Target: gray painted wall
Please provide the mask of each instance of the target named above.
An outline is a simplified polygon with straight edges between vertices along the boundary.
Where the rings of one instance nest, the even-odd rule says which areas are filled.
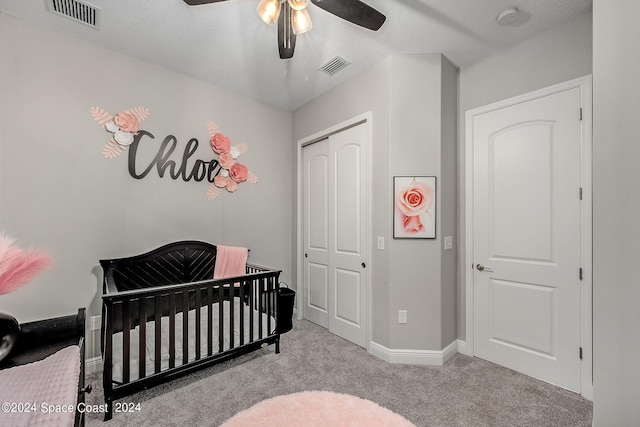
[[[640,206],[640,192],[634,187],[640,180],[640,150],[637,125],[640,101],[640,86],[637,79],[640,74],[640,56],[637,51],[640,38],[640,3],[636,0],[595,0],[593,7],[593,102],[594,106],[593,133],[593,192],[594,252],[593,256],[594,308],[593,330],[594,334],[594,426],[637,426],[640,419],[640,371],[638,364],[640,357],[640,290],[637,267],[640,256],[640,228],[637,217]]]
[[[132,255],[175,240],[197,239],[219,244],[246,246],[251,248],[250,258],[252,262],[283,269],[282,279],[291,282],[291,208],[293,187],[290,172],[293,162],[291,148],[291,114],[219,88],[33,25],[0,13],[0,222],[0,229],[12,232],[23,245],[48,249],[53,257],[53,266],[26,286],[13,293],[0,296],[0,311],[11,313],[21,322],[74,313],[79,307],[90,306],[89,316],[100,314],[101,275],[97,264],[99,259]],[[201,141],[196,157],[207,160],[215,157],[208,144],[207,121],[213,120],[234,144],[246,143],[250,150],[240,158],[260,179],[259,184],[242,183],[233,195],[225,192],[213,201],[206,200],[207,182],[160,179],[155,171],[141,181],[128,175],[126,153],[113,160],[106,160],[101,152],[109,134],[98,126],[89,113],[92,106],[99,106],[113,114],[135,106],[147,107],[152,115],[141,123],[160,141],[170,134],[177,136],[179,152],[194,137]],[[179,162],[182,154],[171,156]]]
[[[456,276],[455,261],[443,262],[441,244],[443,226],[452,231],[455,227],[455,179],[455,119],[447,118],[447,131],[443,133],[443,102],[450,111],[457,100],[456,69],[442,55],[396,55],[389,58],[293,112],[294,140],[302,139],[368,111],[372,112],[373,134],[372,231],[373,241],[379,236],[386,238],[386,249],[380,250],[371,242],[372,264],[372,315],[373,341],[392,349],[411,349],[440,350],[455,339],[455,290]],[[397,175],[436,175],[438,180],[439,200],[437,216],[437,240],[393,240],[392,203],[393,179]],[[399,309],[408,310],[408,324],[398,324]],[[446,164],[454,166],[443,172],[443,155],[451,155]],[[454,321],[443,327],[443,312]],[[455,248],[445,258],[455,259]],[[443,138],[447,139],[448,149],[443,149]],[[443,189],[453,189],[451,194],[443,194]],[[449,288],[443,297],[442,289],[446,284]],[[446,91],[442,85],[446,75]],[[443,94],[452,100],[443,101]]]
[[[445,58],[442,64],[442,93],[441,104],[442,118],[441,147],[442,151],[441,190],[441,233],[440,246],[442,250],[442,266],[441,321],[442,327],[441,348],[445,348],[457,338],[457,290],[458,274],[457,265],[459,253],[465,249],[458,245],[456,239],[459,218],[457,198],[459,170],[457,166],[458,86],[458,69]],[[452,249],[444,250],[443,236],[451,236],[454,245]]]
[[[466,237],[464,216],[465,212],[465,112],[471,109],[590,74],[592,70],[592,14],[587,14],[476,63],[460,69],[459,132],[459,195],[460,213],[458,246],[462,246],[459,252],[458,337],[463,340],[466,336],[465,325],[465,285],[464,281],[466,268],[474,260],[467,260],[463,248]]]

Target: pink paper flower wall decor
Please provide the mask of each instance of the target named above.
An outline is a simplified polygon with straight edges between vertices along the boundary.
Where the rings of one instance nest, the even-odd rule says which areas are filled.
[[[138,132],[140,122],[150,115],[149,110],[143,107],[134,107],[120,112],[113,116],[100,107],[91,107],[91,115],[98,124],[112,134],[110,138],[103,148],[103,154],[106,158],[111,159],[119,156],[134,141],[134,137]]]
[[[31,249],[25,250],[15,246],[15,239],[9,237],[4,233],[0,233],[0,295],[12,292],[30,281],[42,271],[51,265],[50,255],[43,252]]]
[[[244,181],[255,184],[258,182],[258,177],[249,170],[246,165],[238,162],[238,158],[248,150],[247,144],[239,144],[232,147],[230,138],[220,133],[218,128],[212,121],[208,121],[207,127],[210,138],[210,144],[212,149],[218,156],[218,161],[220,169],[212,184],[209,187],[207,194],[208,199],[213,200],[218,196],[223,188],[230,192],[234,192],[238,189],[238,185]]]

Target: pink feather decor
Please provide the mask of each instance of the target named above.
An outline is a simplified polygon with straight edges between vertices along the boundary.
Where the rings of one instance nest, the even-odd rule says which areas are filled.
[[[51,261],[50,256],[43,252],[31,249],[25,250],[14,246],[15,239],[9,237],[3,233],[0,233],[0,295],[11,292],[17,289],[30,281],[42,271],[51,265]]]

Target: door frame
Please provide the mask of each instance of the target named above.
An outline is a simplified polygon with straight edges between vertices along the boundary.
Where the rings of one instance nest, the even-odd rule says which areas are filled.
[[[474,177],[473,122],[474,116],[575,88],[579,88],[582,112],[581,129],[581,182],[582,186],[581,223],[581,264],[583,272],[583,279],[581,283],[580,320],[581,327],[580,340],[582,350],[580,394],[584,397],[593,401],[592,357],[593,353],[592,344],[592,220],[592,75],[582,77],[466,111],[465,116],[465,181],[464,195],[465,205],[464,219],[466,236],[465,243],[465,256],[462,261],[466,311],[466,337],[460,348],[460,352],[472,356],[474,355],[474,273],[473,269],[474,255],[474,229],[473,225],[474,215]]]
[[[314,143],[347,129],[364,123],[367,127],[367,170],[366,181],[367,208],[365,244],[367,245],[367,258],[364,262],[370,268],[366,268],[367,288],[365,308],[366,328],[366,348],[369,352],[372,336],[372,314],[371,310],[372,302],[372,281],[371,249],[372,233],[371,227],[372,221],[372,193],[371,189],[372,175],[372,112],[368,111],[345,121],[298,140],[297,145],[297,192],[296,233],[297,237],[296,248],[296,260],[297,272],[296,276],[297,284],[296,289],[303,301],[305,297],[304,290],[304,275],[303,218],[302,153],[304,146]],[[304,318],[304,304],[296,304],[298,321]]]

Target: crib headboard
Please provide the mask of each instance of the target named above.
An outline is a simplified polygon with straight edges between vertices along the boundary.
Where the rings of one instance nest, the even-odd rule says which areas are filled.
[[[105,276],[103,284],[103,295],[110,290],[124,291],[150,287],[193,282],[212,279],[217,250],[216,246],[205,242],[197,241],[181,241],[168,244],[143,254],[124,258],[100,260]]]

